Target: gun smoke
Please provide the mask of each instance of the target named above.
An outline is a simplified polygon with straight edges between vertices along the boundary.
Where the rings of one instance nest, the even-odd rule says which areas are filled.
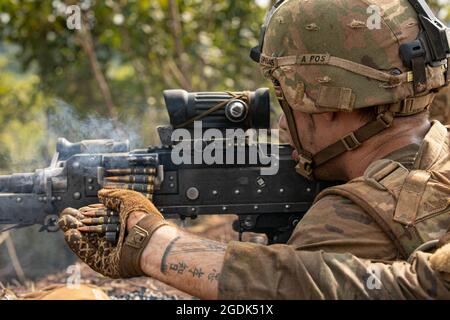
[[[144,139],[141,134],[144,120],[128,115],[120,114],[117,120],[102,116],[93,110],[86,116],[81,116],[73,106],[61,100],[55,100],[53,105],[48,108],[46,115],[36,121],[42,122],[42,126],[46,128],[38,143],[38,154],[35,149],[24,151],[30,155],[29,160],[20,163],[14,161],[14,157],[10,157],[11,161],[5,169],[4,173],[17,172],[31,172],[37,168],[47,167],[55,150],[57,139],[63,137],[74,143],[84,140],[97,139],[112,139],[118,141],[129,140],[131,148],[145,148],[144,140],[151,144],[155,142],[151,137]],[[28,280],[34,279],[63,269],[76,261],[75,257],[68,249],[60,233],[50,234],[46,232],[39,232],[39,226],[10,231],[21,265]],[[0,281],[8,282],[17,277],[11,262],[6,246],[2,245],[0,249]],[[29,155],[20,155],[20,158],[25,159]],[[149,126],[155,124],[149,118]]]
[[[141,148],[144,146],[139,144],[142,139],[139,133],[142,126],[138,119],[128,116],[120,115],[118,119],[113,119],[102,116],[94,112],[90,112],[86,117],[81,117],[72,106],[60,100],[56,100],[56,108],[51,109],[47,116],[48,139],[55,142],[58,137],[63,137],[72,142],[78,142],[83,140],[98,139],[112,139],[118,141],[122,141],[129,140],[131,148]]]

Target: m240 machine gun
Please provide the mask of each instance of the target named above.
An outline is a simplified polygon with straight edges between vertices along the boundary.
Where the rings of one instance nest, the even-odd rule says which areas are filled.
[[[181,90],[168,90],[163,93],[172,125],[158,128],[162,146],[130,151],[129,141],[93,140],[71,143],[62,137],[58,141],[55,154],[49,167],[35,172],[0,176],[0,224],[11,227],[21,227],[39,224],[43,230],[52,232],[58,229],[56,222],[60,212],[67,207],[78,208],[98,202],[97,192],[104,186],[135,190],[148,196],[166,218],[195,218],[201,215],[232,214],[239,216],[233,226],[240,233],[247,232],[266,233],[270,243],[282,243],[287,241],[296,225],[311,206],[316,195],[330,184],[307,181],[295,172],[295,164],[291,157],[292,147],[271,143],[267,139],[263,142],[248,135],[248,129],[259,130],[270,128],[270,103],[269,90],[264,88],[253,92],[191,93]],[[116,232],[108,232],[106,236],[114,242]],[[236,137],[236,132],[247,132],[244,137]],[[206,153],[217,162],[201,156]]]

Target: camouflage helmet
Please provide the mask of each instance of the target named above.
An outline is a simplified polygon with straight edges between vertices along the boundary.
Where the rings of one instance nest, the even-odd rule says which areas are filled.
[[[260,46],[253,50],[253,58],[257,57],[265,76],[273,82],[287,120],[292,137],[300,155],[298,172],[311,178],[312,169],[347,151],[357,148],[361,143],[390,126],[395,116],[403,116],[415,114],[427,109],[432,102],[436,89],[443,87],[448,82],[449,33],[445,26],[430,11],[420,12],[427,5],[421,0],[286,0],[277,2],[267,16],[263,29]],[[373,122],[343,138],[335,144],[315,155],[307,154],[292,131],[296,133],[295,122],[291,118],[293,110],[309,113],[338,112],[350,112],[364,108],[376,108],[379,114],[378,123]],[[440,36],[438,44],[443,47],[435,51],[435,43],[428,40],[420,13],[433,21],[440,28],[428,32]],[[409,2],[421,2],[415,10]]]

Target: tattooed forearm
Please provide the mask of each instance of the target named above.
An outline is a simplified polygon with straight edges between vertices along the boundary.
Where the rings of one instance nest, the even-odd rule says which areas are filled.
[[[174,227],[167,226],[159,229],[153,235],[142,256],[141,263],[142,268],[146,274],[167,284],[177,288],[194,296],[204,299],[216,299],[218,295],[218,289],[221,277],[221,272],[228,245],[222,243],[200,238],[180,230]]]
[[[174,255],[184,253],[211,252],[220,252],[222,253],[226,251],[226,244],[210,240],[204,239],[185,240],[179,236],[170,242],[170,243],[164,253],[163,258],[163,263],[169,255]]]
[[[226,250],[226,245],[222,243],[206,239],[194,238],[195,239],[190,238],[186,239],[179,236],[171,241],[164,252],[162,257],[160,269],[162,274],[168,274],[169,271],[174,272],[179,275],[183,275],[187,273],[191,274],[193,278],[202,278],[203,276],[207,276],[209,281],[213,281],[218,279],[219,273],[215,270],[206,274],[202,268],[197,266],[189,266],[185,261],[172,262],[168,262],[169,257],[178,255],[198,253],[211,253],[215,252],[224,253]]]

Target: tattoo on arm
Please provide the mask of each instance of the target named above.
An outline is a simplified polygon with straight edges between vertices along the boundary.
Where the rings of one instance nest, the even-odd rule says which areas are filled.
[[[172,240],[167,247],[164,253],[162,258],[160,270],[162,274],[166,274],[167,272],[167,258],[176,242],[182,237],[178,236]]]
[[[212,271],[208,273],[204,272],[202,268],[200,267],[191,267],[188,265],[183,261],[179,261],[178,263],[171,263],[169,268],[168,271],[173,272],[179,275],[187,274],[186,273],[186,272],[191,274],[193,278],[197,278],[199,279],[204,277],[205,276],[207,277],[208,281],[212,282],[214,281],[218,281],[221,274],[214,269],[212,269]]]
[[[200,278],[204,275],[203,269],[202,271],[202,268],[199,268],[195,267],[189,270],[189,274],[190,272],[192,275],[192,277],[197,278],[195,277]]]
[[[181,237],[179,236],[171,241],[167,247],[163,255],[160,269],[162,274],[167,274],[171,271],[179,275],[190,273],[193,278],[197,278],[199,279],[206,276],[209,282],[218,281],[220,274],[214,268],[211,272],[207,273],[200,267],[196,266],[189,266],[182,260],[175,263],[168,264],[167,260],[169,256],[173,256],[178,254],[206,252],[218,252],[222,253],[226,251],[227,245],[222,243],[206,239],[196,239],[185,242],[180,241]]]
[[[169,270],[177,273],[181,275],[184,274],[185,270],[189,267],[188,266],[184,261],[181,261],[177,263],[171,263],[170,266]]]
[[[217,272],[214,268],[208,275],[208,279],[210,282],[217,281],[219,280],[220,274],[221,273]]]

